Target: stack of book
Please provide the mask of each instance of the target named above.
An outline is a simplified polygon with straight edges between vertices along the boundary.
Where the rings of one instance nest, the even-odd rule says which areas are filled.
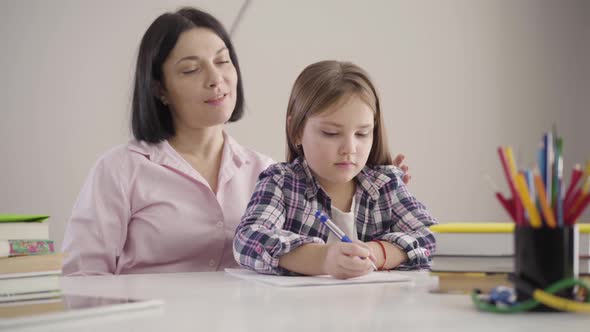
[[[509,223],[451,223],[432,226],[436,240],[436,250],[433,259],[432,271],[444,272],[513,272],[513,265],[514,245],[513,224]]]
[[[511,287],[512,283],[508,281],[508,273],[514,272],[514,223],[447,223],[430,227],[434,234],[437,246],[433,259],[431,275],[438,278],[438,285],[431,291],[441,293],[469,293],[476,288],[486,293],[496,286],[506,286]],[[577,223],[579,233],[578,242],[578,264],[580,277],[586,281],[590,281],[590,224]]]
[[[432,226],[431,229],[434,233],[437,248],[433,257],[432,271],[440,272],[480,272],[503,273],[514,272],[514,223],[450,223]],[[578,240],[578,274],[590,274],[590,224],[578,223],[579,235]]]
[[[61,295],[59,284],[59,278],[61,274],[62,254],[55,252],[54,243],[50,240],[47,220],[48,216],[34,215],[0,215],[0,303],[7,303],[26,300],[33,300],[53,298]]]

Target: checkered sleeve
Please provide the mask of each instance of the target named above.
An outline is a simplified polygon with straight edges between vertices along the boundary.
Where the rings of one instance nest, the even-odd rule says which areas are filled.
[[[282,189],[284,178],[271,167],[260,175],[253,194],[241,222],[237,228],[233,243],[233,249],[234,257],[240,266],[260,273],[267,274],[286,275],[294,273],[278,266],[279,257],[307,243],[323,243],[322,239],[298,234],[284,229],[286,214],[285,196]]]
[[[435,239],[428,227],[437,223],[436,222],[424,205],[408,192],[407,188],[399,176],[397,176],[396,188],[391,193],[391,216],[393,220],[390,232],[379,237],[379,239],[387,241],[395,245],[407,253],[408,260],[396,268],[401,270],[420,269],[431,269],[431,256],[434,252],[436,247]]]

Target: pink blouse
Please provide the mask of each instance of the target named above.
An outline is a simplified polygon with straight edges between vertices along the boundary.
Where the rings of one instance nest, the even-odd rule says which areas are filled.
[[[144,142],[132,141],[105,154],[92,169],[79,195],[66,229],[63,250],[66,254],[63,267],[63,275],[79,275],[212,271],[222,270],[227,267],[237,267],[232,251],[234,233],[250,199],[259,173],[273,163],[273,159],[241,146],[230,135],[224,134],[225,139],[218,181],[218,192],[214,193],[202,176],[183,159],[166,141],[153,145]]]

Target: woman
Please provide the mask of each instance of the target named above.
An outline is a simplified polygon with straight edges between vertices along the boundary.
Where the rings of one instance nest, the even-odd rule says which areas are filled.
[[[218,20],[206,13],[192,8],[183,8],[176,12],[163,14],[154,21],[143,36],[138,53],[132,108],[132,128],[135,139],[110,151],[100,158],[91,171],[79,195],[66,230],[63,249],[66,254],[63,269],[64,275],[74,275],[214,271],[237,266],[232,253],[232,242],[235,230],[250,198],[259,173],[273,163],[270,158],[240,145],[223,130],[225,123],[239,120],[243,114],[244,97],[238,60],[228,34]],[[404,156],[397,156],[397,165],[402,162]]]

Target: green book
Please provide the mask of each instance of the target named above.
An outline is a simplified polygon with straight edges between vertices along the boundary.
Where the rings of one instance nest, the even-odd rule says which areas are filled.
[[[9,214],[0,214],[0,223],[22,222],[41,222],[48,218],[50,217],[47,215],[31,215]]]

